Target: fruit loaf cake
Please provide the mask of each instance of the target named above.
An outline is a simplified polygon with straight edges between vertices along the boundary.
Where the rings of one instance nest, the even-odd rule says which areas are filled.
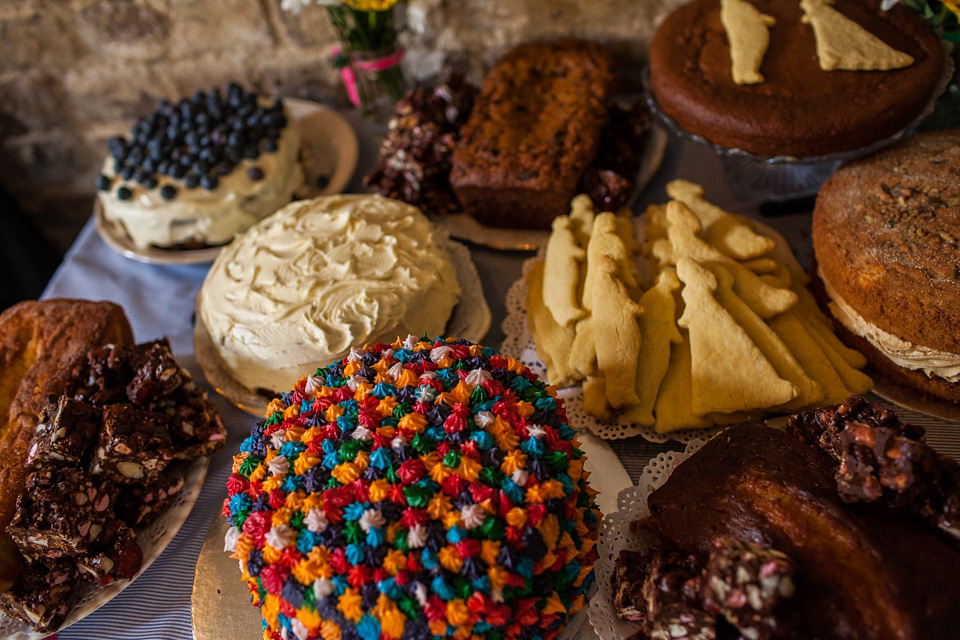
[[[454,150],[450,183],[461,204],[479,221],[490,226],[548,228],[554,217],[565,212],[577,191],[582,175],[595,157],[607,118],[607,104],[615,87],[614,63],[610,52],[599,44],[573,39],[556,41],[525,43],[508,52],[487,76]]]

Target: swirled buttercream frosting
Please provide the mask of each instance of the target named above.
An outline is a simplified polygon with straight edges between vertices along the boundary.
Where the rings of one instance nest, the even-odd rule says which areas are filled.
[[[237,237],[217,257],[197,297],[200,317],[233,376],[250,389],[264,388],[276,391],[288,390],[303,373],[342,358],[353,345],[389,340],[411,333],[441,335],[460,294],[455,269],[436,229],[418,209],[402,202],[378,196],[344,195],[294,202]]]
[[[553,640],[582,605],[593,582],[598,513],[575,430],[569,426],[561,399],[522,363],[465,340],[421,340],[413,337],[352,350],[348,357],[305,376],[271,404],[236,454],[222,511],[229,527],[224,545],[239,562],[242,576],[261,615],[264,640],[403,640],[460,639]]]

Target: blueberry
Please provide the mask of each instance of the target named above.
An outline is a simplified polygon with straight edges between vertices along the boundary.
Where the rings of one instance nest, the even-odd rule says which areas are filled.
[[[216,189],[219,183],[219,179],[216,175],[210,174],[205,174],[201,179],[201,184],[204,188],[208,190],[212,190]]]
[[[131,199],[133,194],[131,190],[125,186],[121,186],[117,189],[116,194],[117,198],[121,200],[127,200]]]
[[[179,127],[180,131],[185,133],[191,130],[193,124],[189,120],[185,119],[180,122]]]
[[[196,145],[199,140],[198,134],[193,130],[189,130],[191,131],[186,132],[183,139],[186,144],[192,146]]]
[[[163,160],[157,165],[156,172],[162,175],[168,174],[171,168],[171,163],[167,160]]]
[[[202,160],[197,159],[193,164],[191,168],[193,172],[200,174],[206,173],[210,168],[208,164]]]
[[[173,178],[178,179],[182,179],[186,175],[187,171],[186,167],[181,164],[175,164],[171,170],[170,174]]]
[[[232,131],[227,138],[227,144],[231,147],[238,148],[243,146],[245,142],[245,136],[241,132],[237,131]]]
[[[193,163],[193,159],[190,153],[183,153],[178,160],[179,164],[185,167],[190,167]]]
[[[156,170],[158,162],[152,156],[145,159],[142,164],[143,168],[147,171],[152,172]]]
[[[243,92],[243,87],[236,82],[230,82],[227,86],[228,95],[241,95]]]
[[[198,143],[201,148],[205,148],[210,147],[211,143],[211,139],[206,133],[208,132],[203,132],[203,134],[199,139]]]
[[[246,127],[244,122],[242,118],[234,118],[230,124],[231,128],[235,131],[243,131]]]
[[[145,188],[150,189],[155,189],[158,185],[158,181],[156,177],[152,175],[148,175],[141,183]]]
[[[135,168],[131,165],[125,165],[120,172],[121,178],[125,180],[130,180],[134,177]]]
[[[223,161],[216,165],[215,169],[217,173],[222,176],[227,175],[233,171],[235,164],[228,161]]]
[[[271,138],[267,137],[263,144],[263,150],[267,152],[276,152],[278,149],[278,142],[275,138]]]
[[[184,181],[185,186],[189,188],[196,188],[200,183],[200,176],[195,173],[190,173],[185,176]]]
[[[102,174],[97,177],[96,182],[96,188],[101,191],[109,191],[112,186],[112,180],[107,176]]]
[[[260,154],[259,148],[254,145],[246,145],[243,150],[243,155],[245,158],[254,159],[258,158]]]
[[[247,173],[250,180],[254,181],[258,181],[264,179],[264,172],[258,166],[250,167]]]
[[[160,190],[160,195],[166,200],[171,200],[175,198],[177,194],[176,186],[169,184],[163,186]]]
[[[124,160],[120,158],[114,159],[113,168],[114,173],[119,173],[122,169],[124,165]]]

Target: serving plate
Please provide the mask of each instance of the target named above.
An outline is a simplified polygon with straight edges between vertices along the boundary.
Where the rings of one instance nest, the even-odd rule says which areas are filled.
[[[61,630],[86,617],[104,605],[126,588],[147,570],[173,539],[187,518],[198,498],[208,470],[209,457],[201,457],[190,462],[183,468],[184,484],[177,498],[154,523],[138,532],[137,540],[143,551],[143,561],[140,571],[130,580],[115,581],[105,587],[98,588],[93,585],[85,586],[75,593],[71,611],[61,626]],[[22,622],[0,614],[0,640],[41,640],[56,632],[37,633]]]
[[[457,242],[449,241],[446,245],[451,257],[461,289],[461,298],[454,308],[446,327],[447,335],[479,343],[489,330],[492,316],[485,299],[478,271],[472,261],[467,247]],[[213,388],[240,409],[259,416],[263,415],[271,398],[268,394],[249,389],[234,378],[215,345],[198,312],[194,328],[194,346],[195,356],[207,380]]]
[[[550,230],[497,228],[483,225],[465,213],[454,213],[434,216],[430,217],[438,227],[448,232],[452,237],[490,248],[505,250],[521,250],[534,251],[546,244],[550,234]],[[640,170],[635,180],[633,193],[626,206],[631,206],[646,185],[652,178],[662,163],[668,139],[668,135],[664,129],[652,124],[647,135],[644,139],[644,146],[641,155]]]
[[[298,195],[309,197],[338,194],[346,187],[357,165],[359,150],[357,136],[349,122],[333,109],[312,101],[285,97],[284,103],[301,128],[301,161],[306,177],[303,193]],[[155,247],[141,248],[134,245],[122,225],[105,218],[99,198],[94,203],[94,214],[97,232],[107,245],[127,257],[144,263],[173,265],[182,264],[199,264],[212,262],[220,252],[221,246],[198,249],[166,249]],[[318,187],[318,180],[326,186]]]

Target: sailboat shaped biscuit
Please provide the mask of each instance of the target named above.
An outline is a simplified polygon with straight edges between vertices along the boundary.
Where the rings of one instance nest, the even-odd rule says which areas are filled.
[[[907,67],[913,64],[914,60],[911,56],[894,49],[874,35],[830,6],[833,0],[801,0],[800,5],[805,14],[802,20],[813,28],[816,42],[816,50],[821,69],[826,71],[839,70],[877,70],[882,71]]]

